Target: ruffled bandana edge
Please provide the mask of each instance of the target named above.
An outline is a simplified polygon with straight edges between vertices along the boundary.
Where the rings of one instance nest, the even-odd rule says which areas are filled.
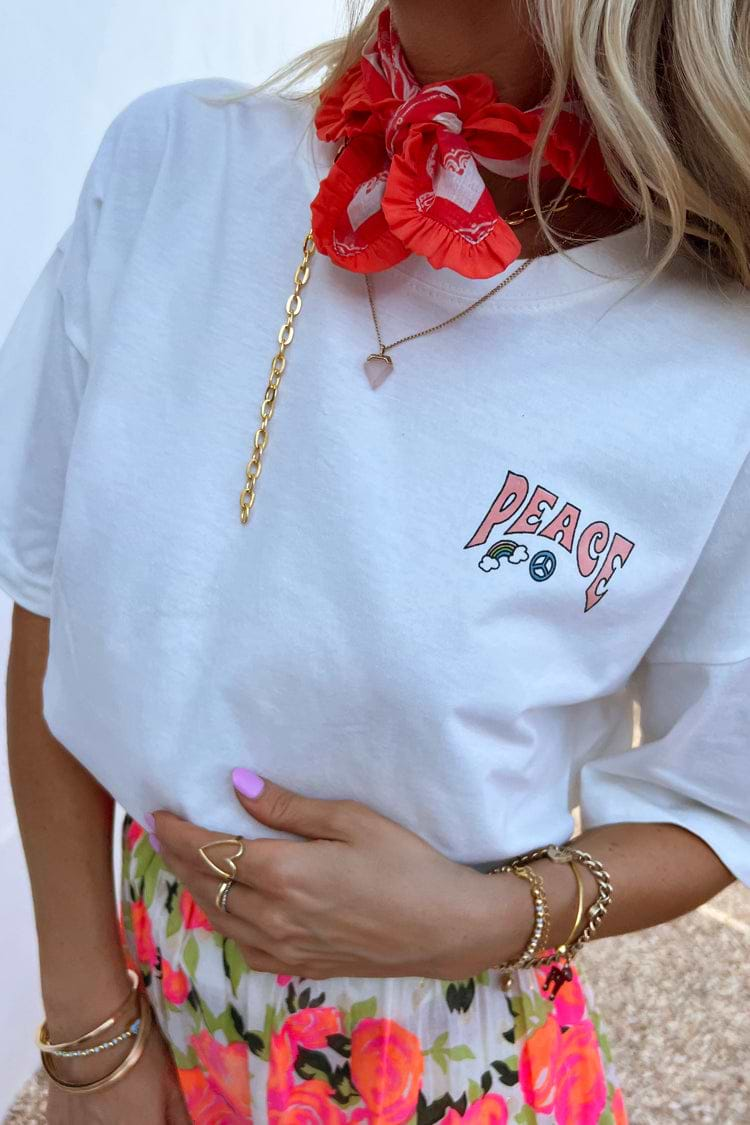
[[[312,204],[312,228],[317,249],[343,268],[360,274],[385,270],[414,254],[423,255],[434,268],[448,268],[468,278],[489,278],[502,272],[519,257],[521,247],[515,234],[499,214],[478,166],[511,179],[528,179],[531,156],[543,116],[543,105],[524,111],[499,100],[493,80],[481,72],[420,87],[404,54],[389,9],[385,8],[361,58],[321,101],[314,120],[318,138],[342,145]],[[545,146],[541,179],[570,178],[571,186],[598,203],[613,207],[623,206],[581,102],[568,99]]]

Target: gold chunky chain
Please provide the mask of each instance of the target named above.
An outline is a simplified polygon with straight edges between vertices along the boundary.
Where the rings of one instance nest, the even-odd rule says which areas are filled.
[[[260,408],[261,423],[255,434],[252,455],[246,466],[246,482],[240,495],[240,519],[243,524],[247,524],[255,499],[257,482],[262,470],[262,455],[266,445],[268,425],[273,414],[279,386],[286,367],[286,352],[294,337],[294,322],[302,307],[301,291],[308,282],[310,274],[310,262],[315,251],[312,229],[306,235],[303,245],[303,257],[294,274],[294,289],[286,303],[286,318],[278,334],[279,348],[272,361],[268,384]]]

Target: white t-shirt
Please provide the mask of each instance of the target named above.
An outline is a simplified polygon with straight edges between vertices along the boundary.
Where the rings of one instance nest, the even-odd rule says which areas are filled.
[[[159,87],[136,98],[110,123],[84,182],[77,211],[22,307],[0,354],[0,583],[20,605],[52,618],[43,710],[51,731],[135,817],[166,807],[212,830],[282,836],[250,820],[234,796],[229,771],[241,764],[310,796],[355,798],[406,825],[453,859],[479,866],[570,835],[579,799],[584,826],[623,821],[675,822],[705,838],[737,876],[750,885],[750,704],[750,312],[747,294],[736,286],[711,287],[686,259],[648,286],[634,287],[646,255],[643,227],[532,264],[509,288],[449,328],[394,349],[394,372],[373,392],[362,369],[375,340],[364,280],[316,254],[273,417],[252,520],[240,524],[239,497],[280,325],[309,222],[309,204],[333,153],[309,131],[310,108],[271,97],[209,107],[197,96],[240,90],[240,83],[219,77]],[[492,286],[411,259],[373,279],[386,343],[447,318]],[[633,748],[633,700],[641,706],[642,745]]]

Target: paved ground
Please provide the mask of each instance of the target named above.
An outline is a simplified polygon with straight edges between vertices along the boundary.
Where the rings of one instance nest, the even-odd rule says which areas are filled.
[[[750,890],[735,884],[702,908],[681,919],[635,935],[598,940],[583,952],[580,963],[593,987],[609,1028],[632,1125],[750,1125]],[[18,1104],[6,1118],[5,1125],[45,1125],[44,1090],[37,1078],[28,1084]]]

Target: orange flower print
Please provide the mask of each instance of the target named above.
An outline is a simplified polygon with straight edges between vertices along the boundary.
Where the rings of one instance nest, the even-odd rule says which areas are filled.
[[[165,958],[162,958],[162,991],[166,1000],[176,1005],[184,1003],[190,991],[190,985],[186,974],[180,969],[175,970]]]
[[[299,1045],[313,1049],[327,1046],[327,1036],[342,1032],[342,1018],[339,1009],[332,1007],[317,1007],[303,1009],[292,1014],[285,1020],[282,1030],[288,1031],[292,1045]]]
[[[280,1115],[287,1106],[295,1081],[295,1076],[293,1068],[297,1052],[296,1046],[293,1046],[288,1031],[282,1030],[271,1035],[269,1050],[269,1066],[266,1090],[267,1108],[269,1125],[274,1125],[279,1121]]]
[[[526,1103],[537,1112],[548,1113],[552,1110],[555,1091],[555,1079],[561,1043],[561,1034],[559,1025],[551,1012],[544,1024],[536,1028],[523,1043],[519,1061],[519,1080]]]
[[[150,917],[142,900],[136,900],[131,905],[130,912],[138,959],[141,964],[150,967],[154,965],[156,960],[156,946],[153,939]]]
[[[508,1108],[506,1100],[502,1096],[495,1094],[486,1094],[471,1104],[462,1116],[452,1107],[441,1119],[441,1125],[507,1125],[508,1119]]]
[[[386,1018],[365,1018],[357,1023],[352,1033],[350,1065],[352,1081],[370,1112],[370,1125],[401,1125],[415,1113],[423,1072],[424,1062],[419,1039],[411,1032],[394,1021]]]
[[[211,932],[212,928],[205,913],[197,904],[187,890],[183,890],[180,896],[179,905],[185,929],[190,929],[201,928]]]
[[[246,1122],[251,1119],[249,1059],[249,1050],[244,1043],[236,1042],[226,1045],[221,1043],[205,1029],[198,1034],[192,1035],[189,1040],[207,1077],[208,1084],[212,1091],[223,1100],[227,1109],[235,1115],[224,1118],[217,1118],[216,1125],[227,1123]],[[214,1122],[209,1117],[205,1123]]]
[[[615,1125],[628,1125],[628,1116],[625,1107],[621,1088],[617,1088],[614,1093],[611,1106],[611,1110],[615,1121]]]
[[[596,1031],[592,1022],[587,1018],[563,1033],[556,1077],[555,1118],[558,1125],[596,1125],[605,1107],[607,1094],[606,1080]]]
[[[554,997],[555,1015],[561,1027],[577,1024],[586,1017],[587,1013],[586,999],[583,990],[580,977],[575,966],[571,966],[573,973],[573,979],[565,982]],[[536,974],[542,996],[548,996],[543,987],[551,969],[560,962],[556,962],[547,966],[537,967]]]
[[[199,1066],[191,1069],[178,1069],[178,1076],[188,1112],[193,1122],[199,1122],[203,1125],[247,1125],[251,1118],[245,1115],[240,1116],[230,1107],[222,1096],[212,1085]]]
[[[287,1105],[278,1118],[279,1125],[344,1125],[347,1119],[344,1113],[332,1098],[332,1092],[327,1082],[321,1079],[314,1079],[301,1082],[293,1088]]]

